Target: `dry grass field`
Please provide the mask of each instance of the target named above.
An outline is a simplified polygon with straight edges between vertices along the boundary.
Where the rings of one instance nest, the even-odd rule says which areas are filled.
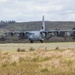
[[[57,43],[59,42],[55,43],[32,43],[34,44],[30,43],[15,43],[17,44],[13,43],[0,44],[0,50],[1,50],[5,51],[3,50],[11,51],[15,51],[19,48],[27,50],[29,50],[29,48],[33,47],[35,50],[43,48],[45,48],[46,46],[47,50],[51,50],[57,48],[55,47],[59,47],[61,49],[66,49],[73,48],[74,50],[75,46],[75,42],[64,42],[66,43],[62,42]]]
[[[31,43],[25,44],[0,44],[0,75],[75,75],[75,43],[69,42],[67,43],[46,43],[40,44],[42,43],[37,43],[29,44]]]

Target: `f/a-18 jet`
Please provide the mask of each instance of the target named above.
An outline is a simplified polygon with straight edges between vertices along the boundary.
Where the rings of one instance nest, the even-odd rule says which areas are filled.
[[[32,43],[35,41],[40,41],[42,44],[44,40],[56,35],[59,36],[61,35],[62,37],[64,32],[65,33],[67,34],[64,36],[70,36],[70,32],[71,33],[75,32],[75,30],[61,30],[57,29],[53,30],[46,30],[45,26],[44,15],[42,18],[42,26],[41,30],[35,31],[14,31],[6,32],[5,35],[8,36],[9,36],[9,34],[12,36],[17,34],[19,37],[25,37],[26,39],[30,39],[28,40]]]

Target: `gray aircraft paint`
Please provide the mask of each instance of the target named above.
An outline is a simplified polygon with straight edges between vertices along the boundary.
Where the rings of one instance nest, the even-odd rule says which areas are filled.
[[[70,36],[70,33],[75,32],[75,30],[51,30],[47,31],[45,28],[45,26],[44,15],[42,18],[42,26],[41,30],[35,31],[12,31],[4,34],[6,35],[9,36],[7,35],[12,35],[12,36],[16,34],[17,35],[22,37],[26,36],[26,38],[30,40],[31,43],[35,42],[33,41],[38,41],[43,42],[44,39],[48,39],[47,38],[48,33],[51,33],[52,36],[58,35],[60,32],[66,32],[64,33],[68,36]],[[20,35],[21,33],[22,35],[23,36]]]
[[[42,22],[42,29],[38,31],[30,31],[28,34],[28,39],[31,41],[43,41],[44,39],[45,34],[43,32],[41,35],[41,32],[45,31],[45,24],[44,17],[43,15]]]

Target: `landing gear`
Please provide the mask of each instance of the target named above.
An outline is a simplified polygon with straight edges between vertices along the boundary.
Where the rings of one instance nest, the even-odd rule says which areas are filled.
[[[34,41],[30,40],[30,43],[34,43]],[[43,40],[40,40],[41,43],[43,43]]]
[[[40,40],[41,43],[43,43],[43,40]]]
[[[32,42],[34,41],[30,40],[31,43],[34,43]]]

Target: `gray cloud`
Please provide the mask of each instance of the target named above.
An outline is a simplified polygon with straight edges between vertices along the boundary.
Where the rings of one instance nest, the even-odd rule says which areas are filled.
[[[68,20],[73,21],[75,21],[75,3],[74,5],[75,1],[75,0],[36,0],[38,1],[34,0],[0,0],[0,13],[1,17],[0,15],[0,20],[9,20],[24,21],[32,21],[41,20],[42,15],[45,15],[46,20],[52,21],[50,20],[55,21],[61,20],[60,21],[62,20],[65,21],[70,21]]]

